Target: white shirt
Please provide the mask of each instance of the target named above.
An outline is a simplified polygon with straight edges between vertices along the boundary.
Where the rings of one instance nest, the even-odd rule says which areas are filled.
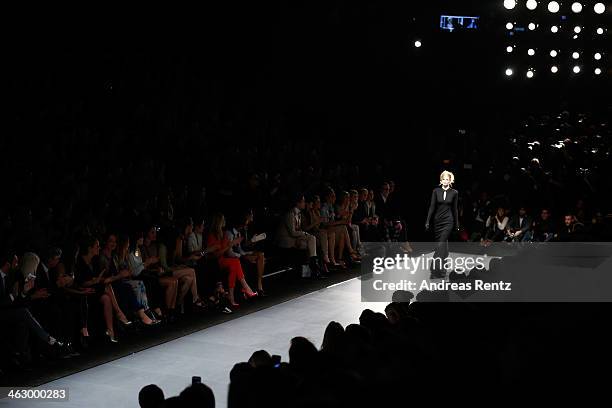
[[[194,232],[193,231],[189,236],[187,245],[189,252],[193,253],[194,252],[203,250],[203,241],[202,234]]]
[[[131,270],[133,276],[137,276],[140,275],[145,268],[144,263],[140,255],[136,256],[136,254],[132,252],[131,252],[128,257],[128,262],[130,266]]]
[[[241,244],[239,244],[227,249],[226,256],[233,258],[239,258],[244,255],[250,254],[250,252],[247,252],[242,249]],[[231,241],[239,237],[240,237],[240,233],[237,229],[233,228],[227,231],[225,235],[227,239]]]
[[[301,218],[300,214],[301,212],[299,208],[295,207],[294,210],[294,215],[296,222],[296,230],[300,230],[301,228]]]
[[[501,230],[505,230],[506,226],[508,222],[508,217],[504,217],[501,222],[494,216],[489,216],[486,223],[486,227],[487,227],[491,226],[493,222],[495,222],[498,229]]]
[[[447,200],[446,199],[446,195],[448,188],[446,189],[442,188],[443,190],[443,201]]]
[[[43,262],[40,263],[48,279],[49,279],[49,270],[45,263]]]

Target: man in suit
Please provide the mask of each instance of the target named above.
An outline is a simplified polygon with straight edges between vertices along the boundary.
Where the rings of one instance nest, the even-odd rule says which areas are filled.
[[[390,207],[389,209],[390,204],[389,199],[391,191],[391,185],[387,182],[383,182],[378,193],[375,198],[375,203],[378,214],[382,221],[386,221],[393,214],[389,214]]]
[[[59,248],[51,247],[44,253],[38,266],[36,274],[36,278],[35,289],[46,289],[49,294],[53,293],[57,289],[55,283],[53,272],[54,268],[59,264],[62,254],[62,250]]]
[[[290,211],[283,216],[277,232],[276,239],[277,245],[282,248],[294,248],[307,250],[311,269],[316,274],[320,273],[317,260],[317,242],[315,236],[303,231],[302,226],[302,212],[306,206],[305,196],[299,194]]]
[[[29,347],[29,331],[26,322],[19,320],[19,314],[12,310],[15,300],[14,290],[15,286],[14,273],[18,261],[16,256],[9,255],[7,251],[0,255],[0,328],[0,341],[2,345],[0,350],[1,364],[3,368],[9,364],[18,367],[27,364],[31,361],[31,355]]]
[[[29,334],[33,333],[44,343],[54,347],[63,348],[63,344],[48,334],[34,317],[27,306],[35,295],[35,278],[26,278],[21,286],[17,270],[18,260],[15,255],[5,252],[0,257],[0,324],[2,336],[6,336],[5,340],[13,344],[11,348],[14,352],[14,357],[21,363],[29,363],[31,358],[29,343]]]
[[[367,201],[369,192],[367,188],[363,188],[359,191],[359,195],[357,208],[353,214],[353,221],[359,225],[362,241],[376,241],[380,239],[377,233],[378,227],[375,218],[374,209],[374,205],[369,206]]]
[[[65,295],[63,290],[58,289],[57,282],[57,267],[61,260],[62,250],[56,247],[50,247],[42,254],[40,262],[37,269],[34,290],[30,297],[31,301],[29,307],[36,319],[46,328],[53,333],[57,334],[62,341],[67,343],[71,343],[76,322],[76,317],[74,305]]]

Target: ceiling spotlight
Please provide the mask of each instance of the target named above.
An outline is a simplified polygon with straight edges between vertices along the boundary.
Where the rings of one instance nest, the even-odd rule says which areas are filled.
[[[526,5],[529,10],[534,10],[536,9],[538,4],[536,0],[527,0]]]
[[[551,68],[551,72],[553,73],[557,73],[558,71],[558,67],[556,66],[552,66]]]
[[[421,41],[417,40],[414,42],[414,46],[417,48],[420,48],[422,45]]]
[[[504,2],[503,3],[505,8],[509,10],[514,8],[516,5],[516,0],[504,0]]]
[[[526,74],[527,78],[532,78],[534,76],[534,72],[532,70],[528,70]]]
[[[510,53],[513,51],[513,47],[511,46],[507,46],[506,50],[509,54]]]
[[[512,76],[513,74],[513,70],[511,68],[507,68],[505,71],[505,75],[508,76]]]
[[[549,12],[553,13],[557,13],[558,12],[560,8],[559,3],[555,1],[551,1],[550,3],[549,1],[548,8]]]
[[[600,75],[602,71],[601,70],[600,68],[596,68],[594,71],[596,75]]]
[[[597,28],[596,32],[598,35],[602,35],[604,32],[603,28],[599,27],[600,28]]]
[[[554,56],[555,58],[558,54],[556,50],[551,50],[550,52],[550,56],[554,58]]]
[[[572,58],[575,59],[579,59],[580,56],[578,52],[573,52],[572,54]]]
[[[600,60],[602,57],[601,53],[598,52],[594,54],[594,59],[596,60]]]
[[[535,55],[535,50],[531,48],[529,49],[528,50],[528,55],[531,56]]]
[[[553,33],[557,33],[559,28],[555,25],[554,25],[552,26],[551,27],[551,32]]]
[[[578,74],[580,71],[581,70],[579,66],[574,66],[573,68],[573,72],[576,74]]]
[[[532,31],[536,29],[536,25],[533,23],[529,23],[528,27],[530,31],[531,30]]]
[[[577,2],[574,2],[571,6],[572,11],[575,13],[580,13],[582,11],[582,7],[581,3]]]
[[[603,3],[599,2],[594,5],[594,9],[595,13],[600,14],[604,13],[605,9],[605,5]]]
[[[514,26],[513,25],[512,23],[508,22],[506,25],[506,29],[511,30],[512,30]]]
[[[579,26],[575,26],[574,28],[574,32],[577,34],[581,32],[581,27]]]
[[[572,37],[574,39],[578,39],[578,35],[577,34]]]

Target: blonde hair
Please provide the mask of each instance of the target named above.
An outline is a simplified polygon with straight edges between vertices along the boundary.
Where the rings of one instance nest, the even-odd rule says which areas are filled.
[[[24,278],[26,278],[31,274],[35,275],[40,262],[40,258],[34,253],[30,252],[26,252],[23,256],[21,260],[21,272]]]
[[[222,213],[217,213],[213,215],[211,223],[210,232],[208,232],[217,238],[217,239],[222,240],[224,236],[223,230],[224,216]]]
[[[452,185],[454,182],[454,175],[452,172],[444,170],[440,175],[440,183],[444,177],[447,176],[449,177],[450,181],[449,185]]]

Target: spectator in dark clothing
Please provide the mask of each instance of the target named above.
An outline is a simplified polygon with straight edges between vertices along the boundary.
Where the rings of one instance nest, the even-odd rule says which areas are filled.
[[[289,349],[289,362],[292,367],[298,370],[306,370],[311,368],[317,363],[317,349],[309,340],[303,337],[294,337],[291,341],[291,345]]]
[[[549,241],[555,236],[556,230],[551,218],[550,210],[546,208],[541,210],[539,218],[534,221],[533,226],[533,240],[537,242],[545,242]]]
[[[179,397],[183,408],[215,408],[215,399],[212,390],[204,384],[200,383],[195,383],[188,387],[180,393]]]
[[[6,253],[0,257],[0,324],[3,334],[8,334],[16,354],[22,363],[30,363],[31,357],[29,342],[29,334],[33,333],[40,341],[53,347],[63,347],[64,345],[49,334],[35,318],[29,310],[28,305],[31,301],[36,299],[35,290],[35,278],[27,277],[23,282],[17,271],[18,259],[14,256]]]
[[[165,399],[164,395],[163,390],[156,385],[151,384],[142,388],[139,393],[138,398],[139,404],[141,408],[161,408],[163,405]]]
[[[479,199],[472,204],[472,217],[470,220],[469,227],[472,232],[471,241],[479,240],[485,230],[485,223],[489,215],[492,211],[491,202],[486,191],[484,191],[479,194]]]
[[[113,320],[113,305],[117,303],[109,283],[103,275],[105,271],[99,271],[93,259],[99,255],[100,251],[100,246],[98,240],[90,236],[83,238],[79,251],[79,254],[75,268],[75,278],[78,285],[83,288],[92,288],[94,292],[90,295],[93,301],[98,302],[102,307],[103,315],[106,328],[106,335],[112,343],[117,343],[118,341],[115,335]],[[125,316],[122,312],[118,312],[118,319],[128,322]]]
[[[532,237],[532,232],[531,230],[533,222],[531,218],[527,214],[526,207],[521,207],[516,215],[510,218],[507,231],[508,235],[507,234],[508,239],[514,241],[519,242],[530,241]]]
[[[58,287],[59,274],[57,269],[60,263],[62,254],[61,249],[53,247],[46,250],[37,268],[35,288],[30,306],[33,314],[41,323],[45,327],[50,331],[57,334],[59,339],[68,344],[73,343],[74,332],[74,328],[76,324],[76,319],[80,309],[72,302],[66,298],[63,288]]]
[[[248,363],[254,368],[267,367],[272,367],[273,362],[271,356],[266,350],[260,350],[253,353],[249,359]]]
[[[391,217],[390,208],[389,197],[391,188],[388,182],[383,182],[378,193],[375,197],[376,212],[380,219],[383,223],[389,221],[389,217]]]
[[[585,239],[584,232],[584,225],[578,221],[575,215],[571,214],[566,214],[564,217],[564,221],[563,225],[556,235],[556,240],[563,242],[571,242],[584,241]]]

